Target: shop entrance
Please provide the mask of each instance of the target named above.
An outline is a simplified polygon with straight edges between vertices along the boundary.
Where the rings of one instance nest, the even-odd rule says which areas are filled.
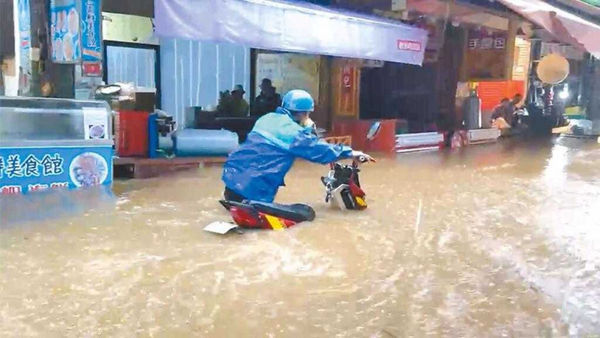
[[[408,132],[426,132],[435,121],[437,109],[435,72],[433,67],[426,65],[422,67],[386,62],[382,68],[363,68],[361,74],[360,109],[360,119],[401,119],[407,121]]]

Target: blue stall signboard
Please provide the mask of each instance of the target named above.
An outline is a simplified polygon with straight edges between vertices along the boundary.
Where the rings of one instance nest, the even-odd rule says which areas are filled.
[[[70,189],[112,184],[112,147],[53,147],[51,148],[0,148],[0,194],[5,195],[18,194],[51,189]]]

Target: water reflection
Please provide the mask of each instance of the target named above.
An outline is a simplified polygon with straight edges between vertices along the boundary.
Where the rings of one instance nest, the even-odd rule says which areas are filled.
[[[564,185],[567,180],[567,172],[566,170],[568,166],[570,161],[569,153],[569,148],[561,145],[554,146],[550,157],[548,161],[548,164],[544,170],[543,174],[543,178],[547,185],[548,189],[561,189]]]
[[[116,200],[110,186],[102,186],[87,189],[71,191],[64,190],[42,192],[30,194],[13,196],[6,196],[0,195],[0,228],[8,228],[26,223],[41,222],[56,220],[67,217],[79,216],[87,212],[102,212],[102,209],[111,208]]]
[[[306,202],[316,207],[317,221],[283,232],[257,232],[221,237],[202,232],[203,225],[229,217],[217,204],[222,190],[219,168],[209,168],[155,180],[116,182],[115,198],[108,208],[80,213],[69,217],[36,222],[34,226],[2,229],[0,256],[0,336],[46,335],[67,336],[176,336],[237,337],[288,336],[397,337],[429,335],[471,337],[506,336],[581,336],[600,332],[600,232],[597,225],[600,218],[600,155],[596,147],[585,146],[530,142],[517,146],[510,142],[452,152],[404,155],[363,168],[361,179],[371,204],[367,211],[359,213],[344,213],[326,208],[319,179],[327,168],[297,162],[278,198],[283,202]]]

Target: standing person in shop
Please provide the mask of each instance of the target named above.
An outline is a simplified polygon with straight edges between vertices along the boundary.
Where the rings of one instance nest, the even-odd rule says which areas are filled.
[[[260,95],[257,96],[254,102],[251,115],[259,117],[271,112],[273,112],[281,105],[282,101],[281,96],[276,92],[276,88],[272,86],[272,81],[267,78],[262,80],[260,87],[261,90]]]
[[[229,95],[223,93],[219,103],[217,109],[220,115],[224,117],[247,117],[249,110],[249,105],[247,101],[243,98],[245,91],[242,85],[236,85]]]

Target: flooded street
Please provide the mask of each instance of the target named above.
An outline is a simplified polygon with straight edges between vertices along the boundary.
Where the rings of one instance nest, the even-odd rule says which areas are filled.
[[[307,202],[316,208],[317,220],[282,232],[256,231],[219,237],[201,230],[211,221],[230,219],[217,202],[222,192],[219,168],[208,168],[153,180],[116,182],[113,198],[90,198],[96,206],[73,216],[2,227],[0,236],[0,337],[48,336],[53,337],[123,336],[160,337],[419,337],[423,336],[498,337],[582,336],[600,333],[600,149],[597,144],[566,140],[555,145],[550,142],[529,145],[505,143],[475,147],[459,152],[411,154],[365,166],[360,176],[370,204],[367,211],[344,213],[326,208],[320,177],[328,168],[299,162],[288,176],[277,200],[281,202]],[[14,207],[12,212],[35,212]]]

